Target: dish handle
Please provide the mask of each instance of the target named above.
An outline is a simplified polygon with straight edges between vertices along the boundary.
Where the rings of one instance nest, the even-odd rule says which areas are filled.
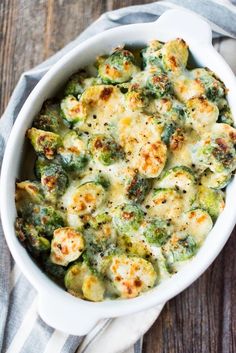
[[[173,31],[173,39],[177,37],[183,38],[189,43],[194,42],[195,44],[212,45],[212,31],[210,26],[203,17],[189,10],[185,9],[178,9],[174,9],[168,10],[161,15],[153,24],[154,28],[168,34],[168,38]]]
[[[38,298],[38,313],[45,323],[54,328],[61,331],[72,335],[83,336],[87,334],[98,322],[101,318],[96,317],[93,312],[86,307],[81,306],[78,308],[78,312],[75,312],[74,306],[67,302],[60,300],[56,297],[51,296],[39,293]]]

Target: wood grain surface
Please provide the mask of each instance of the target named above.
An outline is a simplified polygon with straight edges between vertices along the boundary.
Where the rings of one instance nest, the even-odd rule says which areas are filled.
[[[236,229],[224,249],[210,268],[191,286],[181,294],[167,303],[162,313],[154,325],[145,336],[143,349],[143,353],[231,353],[236,352]],[[35,66],[57,51],[74,38],[93,21],[97,19],[103,12],[125,6],[151,2],[149,0],[20,0],[0,0],[0,115],[4,111],[13,89],[22,72]]]

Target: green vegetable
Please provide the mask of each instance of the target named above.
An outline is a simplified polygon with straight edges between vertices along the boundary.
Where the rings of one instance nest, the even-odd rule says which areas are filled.
[[[133,74],[137,72],[137,68],[135,64],[135,60],[133,55],[130,51],[123,49],[117,48],[110,56],[105,59],[101,58],[98,61],[98,73],[104,83],[121,83],[129,81],[132,78]]]
[[[53,159],[61,142],[60,136],[52,132],[41,130],[34,128],[32,128],[27,130],[27,136],[29,139],[34,148],[37,153],[42,154],[48,159]]]
[[[52,100],[47,100],[43,105],[43,106],[38,116],[34,119],[33,126],[38,129],[52,132],[56,133],[60,133],[59,132],[62,127],[62,119],[60,109],[60,105]]]
[[[177,239],[173,237],[163,246],[162,251],[163,254],[166,260],[166,264],[168,271],[172,273],[176,272],[178,263],[189,259],[195,255],[197,250],[197,245],[194,239],[190,236],[186,236],[185,238],[181,239]]]
[[[160,246],[166,243],[166,242],[170,236],[170,225],[167,221],[160,219],[156,218],[158,219],[149,220],[144,230],[144,235],[147,240],[150,244],[154,244]]]
[[[147,88],[150,92],[152,94],[156,97],[154,98],[159,98],[167,96],[172,93],[172,86],[170,81],[167,75],[160,70],[158,70],[153,74],[148,76],[147,82],[146,85]]]
[[[176,166],[166,171],[160,179],[158,183],[158,187],[161,188],[175,188],[180,190],[184,190],[186,191],[195,184],[195,180],[194,175],[191,169],[187,167],[183,166]]]
[[[65,87],[64,92],[65,96],[72,95],[76,97],[82,94],[84,90],[83,82],[87,75],[86,71],[81,70],[81,71],[77,73],[72,75],[68,81]]]
[[[73,95],[67,95],[61,102],[61,109],[64,119],[73,125],[79,126],[80,125],[85,122],[87,115],[85,106],[83,102],[82,101],[78,101]]]
[[[115,213],[113,218],[113,222],[114,226],[120,234],[127,234],[132,233],[138,230],[144,218],[144,213],[141,208],[137,205],[133,204],[122,204],[116,208]]]
[[[127,184],[126,191],[127,197],[134,202],[141,203],[143,202],[146,196],[150,189],[150,180],[146,178],[144,178],[137,172],[136,171],[132,178],[129,179]]]
[[[201,207],[207,211],[209,213],[213,220],[216,220],[219,215],[222,211],[224,207],[224,195],[222,191],[218,190],[214,190],[210,188],[203,186],[199,186],[197,196],[197,201]]]
[[[34,205],[32,205],[29,209],[25,211],[23,215],[27,221],[28,222],[34,225],[38,231],[43,233],[46,236],[52,237],[54,230],[63,226],[64,226],[64,220],[61,213],[58,211],[52,206]]]
[[[58,151],[58,152],[60,156],[63,167],[68,171],[72,172],[79,173],[83,171],[87,165],[89,160],[85,143],[78,135],[75,131],[70,131],[64,136],[62,141],[63,145]]]
[[[89,268],[85,262],[81,263],[77,263],[71,266],[67,271],[65,278],[65,286],[69,292],[75,296],[88,299],[95,302],[103,300],[105,289],[104,285],[101,279],[98,278],[95,274],[91,272]]]
[[[63,195],[68,185],[68,177],[66,173],[61,165],[56,163],[50,163],[41,168],[41,183],[45,191],[46,198],[47,198],[53,202],[55,202],[59,196]]]
[[[114,163],[118,160],[124,157],[124,153],[121,148],[112,137],[99,134],[101,135],[95,135],[90,141],[90,150],[94,158],[100,162],[104,165],[108,166]]]

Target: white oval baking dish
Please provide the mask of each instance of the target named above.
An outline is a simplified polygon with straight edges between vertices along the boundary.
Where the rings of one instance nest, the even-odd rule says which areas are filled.
[[[76,335],[84,335],[101,319],[121,316],[144,310],[169,300],[187,287],[203,273],[219,253],[227,240],[235,224],[236,210],[234,206],[236,190],[236,179],[234,179],[227,188],[226,197],[226,206],[198,253],[194,258],[176,274],[153,289],[139,297],[133,299],[109,301],[98,303],[89,302],[74,297],[59,287],[43,273],[31,258],[16,237],[14,227],[16,213],[14,197],[15,187],[15,180],[19,175],[26,129],[31,126],[33,118],[40,109],[43,102],[48,98],[54,95],[57,90],[68,78],[72,73],[94,61],[97,55],[107,53],[113,48],[124,43],[130,46],[143,46],[152,39],[166,41],[179,37],[184,39],[189,45],[193,58],[199,66],[208,67],[216,73],[229,89],[228,98],[235,120],[236,118],[236,80],[234,74],[224,60],[215,50],[212,45],[211,29],[207,23],[197,15],[189,11],[175,9],[165,12],[156,22],[150,23],[128,25],[109,30],[95,36],[79,45],[55,64],[36,86],[26,101],[17,118],[8,141],[2,166],[1,183],[1,209],[2,223],[7,243],[16,262],[24,274],[38,292],[38,311],[43,320],[51,326],[62,331]]]

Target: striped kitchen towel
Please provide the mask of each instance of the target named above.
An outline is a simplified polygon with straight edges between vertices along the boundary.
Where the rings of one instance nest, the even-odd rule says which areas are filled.
[[[101,321],[85,338],[68,335],[53,329],[45,324],[37,314],[37,293],[21,273],[11,257],[5,241],[1,227],[0,228],[0,247],[1,251],[0,264],[0,352],[5,353],[76,353],[115,353],[122,352],[130,346],[129,353],[140,353],[142,349],[142,342],[140,338],[149,328],[159,315],[162,306],[144,312],[116,319]],[[53,64],[72,48],[91,36],[107,29],[125,24],[141,22],[148,22],[156,20],[162,13],[168,9],[176,7],[185,7],[197,12],[207,18],[214,32],[214,44],[236,72],[236,39],[236,9],[228,0],[172,0],[170,1],[161,1],[145,5],[129,7],[114,11],[108,12],[103,15],[72,42],[52,57],[40,65],[22,75],[13,93],[6,110],[0,121],[0,164],[2,159],[6,142],[13,124],[25,100],[31,91],[42,77]]]

